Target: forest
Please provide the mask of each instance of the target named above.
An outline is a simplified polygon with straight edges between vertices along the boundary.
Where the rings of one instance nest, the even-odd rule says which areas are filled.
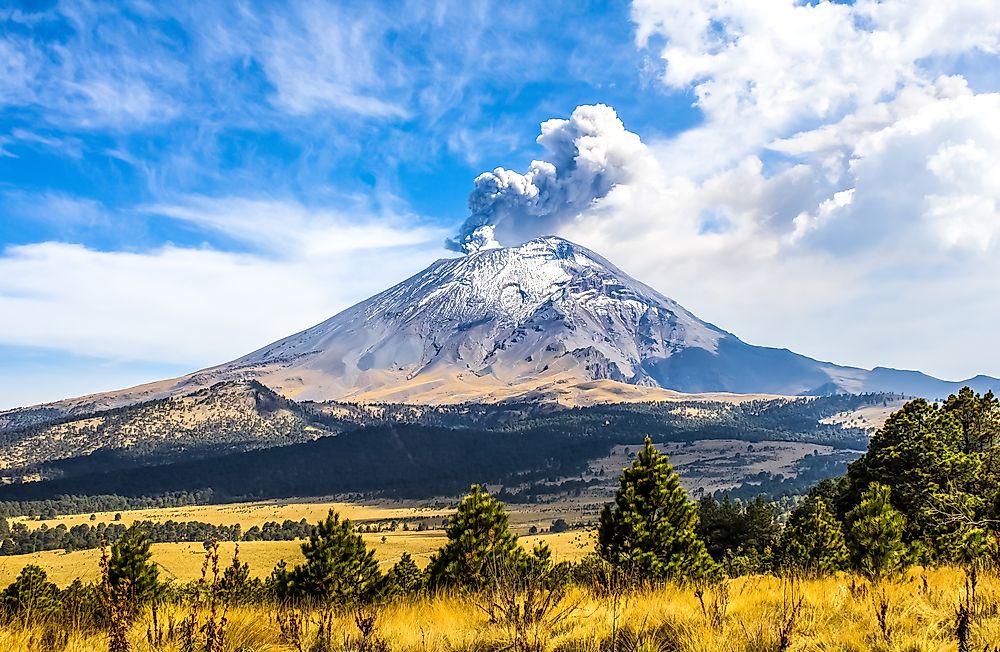
[[[201,432],[201,449],[185,443],[182,456],[171,451],[192,434],[176,437],[164,431],[154,441],[125,449],[103,448],[82,456],[56,459],[34,469],[48,480],[0,486],[0,514],[12,515],[12,506],[31,502],[30,513],[38,512],[40,500],[68,506],[75,496],[119,495],[138,502],[153,497],[185,494],[210,495],[217,501],[308,495],[362,493],[370,496],[419,498],[460,494],[471,482],[520,486],[516,500],[524,501],[551,490],[545,483],[579,475],[591,460],[605,456],[614,444],[640,444],[647,435],[659,442],[734,439],[750,442],[777,440],[829,445],[843,452],[833,459],[815,460],[796,478],[760,477],[742,493],[746,498],[762,492],[772,498],[800,492],[810,483],[840,473],[867,443],[868,433],[860,428],[822,422],[826,417],[868,405],[879,405],[899,397],[884,394],[838,395],[798,400],[760,400],[741,403],[697,402],[608,405],[567,409],[521,404],[420,407],[392,405],[362,407],[343,404],[304,404],[295,408],[324,429],[306,436],[299,423],[290,437],[285,423],[280,446],[255,430],[234,436],[255,441],[250,450],[223,438],[236,419],[228,412],[216,431]],[[9,442],[39,435],[47,426],[36,425],[7,432]],[[107,424],[136,423],[126,408],[117,410]],[[275,421],[251,416],[246,419],[258,428]],[[173,442],[169,451],[154,445],[161,438]],[[141,415],[164,403],[137,407]],[[253,392],[271,397],[262,385]]]

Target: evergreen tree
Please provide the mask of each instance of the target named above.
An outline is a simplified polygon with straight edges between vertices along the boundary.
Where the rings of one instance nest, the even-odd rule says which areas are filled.
[[[848,542],[852,564],[857,571],[870,580],[875,582],[901,574],[908,564],[908,550],[903,538],[905,527],[905,519],[891,504],[891,491],[889,487],[876,483],[863,492],[860,504],[847,515]]]
[[[354,532],[348,519],[341,521],[339,515],[331,509],[326,518],[314,527],[309,538],[301,547],[305,563],[296,567],[283,578],[278,577],[276,581],[288,598],[309,598],[316,599],[338,606],[345,606],[372,598],[381,578],[379,567],[374,558],[374,550],[368,549],[361,535]]]
[[[764,555],[777,544],[781,533],[780,526],[778,522],[778,510],[774,504],[765,500],[762,496],[758,495],[754,500],[746,504],[744,511],[744,516],[747,523],[748,538],[743,548],[751,548],[759,554]]]
[[[666,456],[660,453],[648,438],[631,466],[623,471],[613,507],[607,505],[601,513],[598,534],[598,551],[601,557],[638,579],[658,581],[669,579],[692,579],[716,573],[717,569],[697,533],[698,521],[698,508],[688,497]]]
[[[866,454],[850,466],[848,472],[848,489],[845,493],[844,512],[855,507],[861,502],[861,493],[875,482],[890,487],[893,505],[906,519],[905,542],[918,545],[925,561],[954,560],[961,552],[956,546],[961,537],[957,529],[960,523],[977,522],[987,515],[990,499],[986,492],[995,492],[995,482],[982,482],[984,452],[964,450],[978,447],[977,429],[969,425],[969,434],[963,429],[962,418],[970,425],[968,394],[960,392],[965,398],[950,397],[951,410],[920,399],[911,401],[890,416],[883,427],[873,436]]]
[[[294,592],[291,569],[289,569],[286,561],[283,559],[276,564],[269,577],[265,580],[264,585],[265,590],[269,596],[280,602],[285,602],[294,598]]]
[[[108,569],[109,582],[116,591],[124,590],[129,604],[135,612],[158,596],[160,589],[158,577],[158,568],[151,560],[151,540],[143,530],[133,524],[112,546]]]
[[[780,544],[780,561],[787,570],[794,570],[815,576],[827,575],[845,567],[847,562],[847,552],[841,526],[828,508],[826,501],[817,497],[808,497],[793,511],[783,532]]]
[[[52,614],[59,606],[59,590],[54,583],[48,581],[46,572],[38,566],[29,564],[24,566],[14,582],[3,591],[3,604],[5,613],[9,617],[20,619],[24,622],[38,621]]]
[[[722,561],[729,554],[734,553],[746,543],[749,537],[748,523],[741,509],[726,496],[720,501],[716,501],[711,495],[705,495],[698,503],[698,535],[703,540],[710,555],[717,561]]]
[[[852,499],[852,506],[860,503],[860,493],[875,482],[891,487],[894,506],[907,516],[912,538],[921,538],[939,519],[932,511],[936,494],[968,491],[979,468],[978,457],[961,451],[963,436],[961,425],[954,415],[922,399],[909,402],[890,416],[883,427],[872,438],[867,453],[849,468]]]
[[[415,563],[410,553],[404,552],[399,561],[394,564],[384,578],[382,594],[386,597],[411,596],[422,591],[426,583],[426,575]]]
[[[85,583],[77,578],[60,592],[60,606],[62,623],[72,623],[73,627],[79,630],[96,629],[106,626],[105,619],[106,602],[100,585],[93,583]]]
[[[958,422],[962,433],[960,448],[962,452],[976,455],[980,463],[980,471],[976,476],[970,491],[981,498],[986,509],[984,516],[992,520],[1000,520],[1000,401],[990,391],[983,395],[978,395],[969,388],[964,386],[956,395],[949,396],[942,406],[943,410],[953,415]]]
[[[759,496],[752,501],[742,506],[730,501],[728,495],[721,502],[708,495],[698,502],[699,516],[698,535],[704,542],[709,553],[715,561],[722,563],[727,573],[732,576],[763,571],[780,536],[776,507]]]
[[[229,605],[235,605],[247,602],[253,597],[256,582],[250,578],[249,563],[241,562],[239,556],[239,547],[237,544],[231,563],[223,572],[219,582],[219,591]]]
[[[953,415],[958,422],[962,433],[960,447],[963,452],[980,452],[993,450],[1000,439],[1000,401],[990,391],[983,395],[978,395],[968,387],[964,387],[955,395],[949,396],[942,406],[943,410]]]
[[[515,537],[509,530],[508,517],[503,504],[477,485],[472,485],[470,492],[459,503],[456,514],[448,522],[446,529],[448,540],[444,547],[432,557],[428,570],[429,580],[432,586],[460,586],[477,588],[485,584],[496,569],[508,566],[512,560],[524,555]]]

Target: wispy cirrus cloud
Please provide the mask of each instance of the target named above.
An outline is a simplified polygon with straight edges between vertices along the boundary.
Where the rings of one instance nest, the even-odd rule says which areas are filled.
[[[217,198],[194,196],[180,198],[178,202],[140,207],[139,212],[159,215],[183,222],[202,230],[215,233],[248,245],[258,253],[296,259],[334,255],[360,250],[412,246],[441,241],[446,231],[423,223],[415,215],[371,215],[359,201],[353,208],[335,211],[328,208],[312,209],[292,200],[254,199],[239,197]]]
[[[139,250],[104,250],[84,245],[52,241],[6,247],[0,254],[0,312],[9,318],[0,321],[0,346],[36,347],[115,361],[137,361],[205,366],[245,353],[281,336],[309,326],[417,271],[439,252],[443,231],[400,223],[393,218],[368,217],[366,222],[349,222],[339,215],[312,211],[292,201],[188,198],[182,203],[154,207],[158,213],[189,222],[200,230],[222,233],[253,246],[252,250],[239,252],[208,246],[161,245]],[[52,198],[44,214],[68,205],[68,198]],[[102,215],[101,206],[87,205],[89,211]]]

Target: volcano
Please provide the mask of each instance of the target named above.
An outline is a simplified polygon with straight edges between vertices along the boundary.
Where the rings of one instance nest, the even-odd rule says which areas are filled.
[[[257,381],[288,398],[300,401],[447,403],[542,399],[588,395],[597,400],[657,400],[674,394],[715,393],[795,396],[837,393],[890,392],[938,399],[967,384],[977,391],[1000,390],[999,380],[982,376],[958,382],[943,381],[918,372],[879,368],[867,370],[820,361],[783,349],[754,346],[691,313],[675,301],[630,276],[592,250],[551,235],[515,247],[487,249],[458,258],[439,260],[409,279],[314,326],[230,362],[175,379],[43,406],[48,410],[63,413],[122,406],[145,400],[191,393],[221,382]]]

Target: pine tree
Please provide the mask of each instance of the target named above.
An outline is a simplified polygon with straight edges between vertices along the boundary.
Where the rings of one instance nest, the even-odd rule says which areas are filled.
[[[964,387],[955,395],[949,396],[942,406],[943,410],[953,415],[959,423],[962,432],[961,449],[965,452],[979,452],[992,450],[1000,439],[1000,401],[990,391],[983,395],[976,394],[970,387]]]
[[[727,494],[721,502],[715,500],[711,495],[706,495],[698,501],[699,522],[697,530],[699,537],[703,540],[710,555],[717,561],[723,560],[728,553],[733,553],[746,543],[749,535],[747,521],[739,507],[731,501]]]
[[[229,605],[235,605],[243,603],[249,600],[254,592],[255,583],[250,577],[249,563],[239,561],[239,545],[237,545],[231,563],[223,572],[219,582],[219,591]]]
[[[888,418],[884,426],[871,439],[867,453],[849,467],[851,509],[859,503],[861,492],[875,482],[891,487],[893,503],[907,518],[907,540],[928,539],[931,534],[937,534],[940,518],[936,512],[938,495],[956,495],[968,492],[974,485],[980,466],[979,455],[962,452],[964,436],[960,422],[953,414],[921,399],[909,402]]]
[[[3,591],[3,602],[4,610],[8,617],[15,617],[25,622],[32,622],[42,620],[57,610],[59,606],[59,590],[54,583],[48,581],[46,572],[38,566],[29,564],[23,567],[14,582]]]
[[[829,509],[825,500],[814,496],[805,499],[791,514],[782,536],[780,545],[781,551],[780,555],[781,563],[789,570],[794,570],[814,576],[828,575],[845,567],[847,560],[847,552],[841,526]]]
[[[658,581],[669,579],[694,579],[716,573],[717,569],[697,533],[698,521],[697,506],[688,497],[666,456],[660,453],[647,436],[643,448],[631,466],[623,471],[613,507],[607,505],[601,514],[598,532],[598,551],[601,557],[638,579]]]
[[[505,567],[524,554],[515,537],[509,530],[508,517],[503,504],[477,485],[473,485],[469,493],[460,501],[455,516],[449,519],[446,529],[448,540],[444,547],[432,557],[428,570],[431,586],[460,586],[474,588],[482,587],[497,568]]]
[[[112,546],[108,570],[108,577],[112,587],[117,591],[125,591],[128,602],[135,612],[158,596],[160,591],[158,576],[158,568],[151,560],[151,540],[143,530],[133,524]]]
[[[860,504],[847,515],[848,539],[852,564],[857,571],[870,580],[875,582],[901,574],[908,564],[908,550],[903,538],[905,527],[905,518],[890,504],[891,492],[889,487],[876,483],[863,492]]]
[[[415,563],[410,553],[404,552],[399,561],[394,564],[384,578],[382,593],[385,597],[409,596],[419,593],[424,587],[426,583],[426,575]]]
[[[307,598],[318,599],[337,606],[345,606],[371,599],[381,578],[379,567],[374,558],[374,550],[368,549],[361,535],[354,532],[348,519],[341,521],[339,515],[331,509],[326,518],[315,526],[308,540],[301,545],[305,563],[294,568],[287,576],[284,587],[278,591],[284,591],[289,598]]]

